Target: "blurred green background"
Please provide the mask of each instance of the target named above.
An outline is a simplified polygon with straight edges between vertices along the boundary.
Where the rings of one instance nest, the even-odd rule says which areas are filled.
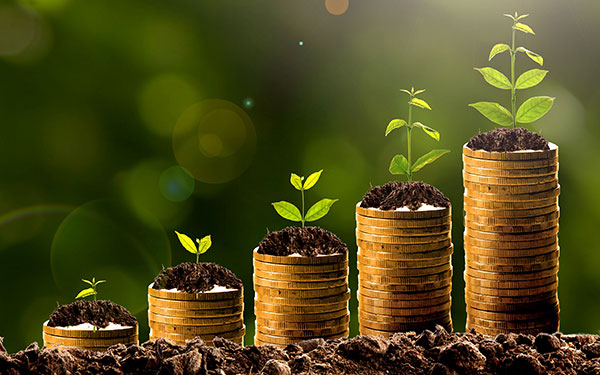
[[[125,306],[139,318],[142,342],[147,338],[146,288],[161,267],[194,259],[176,241],[173,230],[199,236],[212,233],[214,246],[202,259],[219,263],[233,270],[245,282],[247,343],[254,337],[251,252],[268,230],[278,230],[289,224],[278,217],[269,203],[284,199],[296,202],[300,198],[288,183],[290,171],[305,174],[324,168],[323,180],[307,194],[308,205],[323,197],[341,199],[318,225],[335,232],[351,249],[351,289],[357,291],[354,205],[371,186],[396,179],[386,171],[393,154],[406,151],[403,133],[384,138],[384,129],[391,118],[406,116],[406,100],[398,88],[427,88],[422,97],[433,106],[433,112],[417,111],[416,119],[441,131],[440,146],[453,151],[416,176],[442,190],[453,201],[454,281],[452,313],[456,332],[464,330],[461,147],[470,137],[494,126],[466,104],[481,100],[498,100],[508,105],[508,93],[487,86],[473,67],[488,66],[487,57],[492,44],[510,41],[510,20],[501,15],[507,12],[532,13],[526,21],[537,32],[535,36],[518,35],[518,43],[543,55],[550,74],[542,84],[519,95],[549,95],[558,98],[550,113],[531,127],[560,146],[561,218],[560,298],[562,331],[596,333],[600,328],[600,254],[597,235],[600,218],[599,127],[600,1],[562,1],[399,0],[351,1],[346,11],[342,0],[249,1],[147,0],[26,0],[0,3],[0,335],[11,352],[41,338],[41,325],[58,304],[70,303],[83,284],[80,278],[100,278],[110,280],[99,288],[101,295]],[[417,156],[438,145],[423,134],[413,137]],[[351,299],[351,336],[358,333],[356,298]],[[507,72],[508,55],[498,56],[490,65]],[[520,55],[518,72],[536,66]]]

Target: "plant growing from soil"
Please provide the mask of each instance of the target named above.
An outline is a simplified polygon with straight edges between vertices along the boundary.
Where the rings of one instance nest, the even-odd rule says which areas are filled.
[[[406,127],[407,131],[408,158],[401,154],[393,157],[389,169],[390,173],[395,174],[405,174],[411,182],[413,173],[419,171],[425,166],[433,162],[443,155],[449,152],[449,150],[441,149],[433,150],[425,154],[412,163],[412,139],[411,137],[413,128],[419,128],[432,138],[439,142],[440,136],[439,132],[434,129],[419,122],[412,122],[412,111],[413,107],[431,110],[430,104],[416,96],[426,91],[424,89],[415,91],[414,87],[409,90],[401,89],[400,91],[409,95],[408,108],[408,121],[401,119],[395,119],[390,122],[386,128],[385,137],[394,130],[399,128]]]
[[[185,249],[191,253],[196,255],[196,264],[200,263],[199,262],[199,256],[207,251],[212,245],[211,235],[207,235],[201,239],[196,238],[196,243],[188,236],[179,232],[175,231],[177,235],[180,242]]]
[[[96,281],[95,276],[91,281],[89,280],[82,279],[83,282],[90,285],[92,287],[81,290],[77,295],[75,299],[82,299],[91,296],[93,296],[95,302],[97,299],[97,291],[96,289],[99,284],[104,283],[107,281],[105,280],[100,280]]]
[[[302,228],[304,228],[306,221],[310,222],[315,221],[325,216],[329,211],[331,207],[339,199],[323,199],[314,204],[305,214],[305,191],[310,189],[316,185],[323,171],[323,170],[310,174],[306,180],[304,176],[299,176],[295,173],[291,173],[290,182],[292,186],[301,192],[301,210],[291,203],[284,201],[274,202],[272,204],[279,215],[286,219],[296,222],[301,222]]]
[[[491,67],[475,68],[482,75],[486,82],[495,87],[505,90],[511,90],[511,111],[496,102],[479,102],[468,105],[474,108],[491,121],[502,126],[510,126],[515,129],[517,123],[530,123],[536,121],[547,113],[552,106],[555,98],[547,96],[536,96],[525,100],[517,110],[516,105],[516,91],[533,87],[539,84],[549,71],[538,69],[532,69],[523,73],[515,80],[515,66],[517,53],[521,52],[526,54],[530,59],[543,67],[543,60],[542,56],[523,47],[516,47],[515,40],[517,31],[534,35],[533,29],[520,21],[529,15],[519,15],[516,11],[514,15],[504,14],[513,21],[512,30],[512,45],[500,43],[493,46],[489,55],[490,62],[495,56],[504,52],[509,52],[510,58],[510,79],[501,72]]]

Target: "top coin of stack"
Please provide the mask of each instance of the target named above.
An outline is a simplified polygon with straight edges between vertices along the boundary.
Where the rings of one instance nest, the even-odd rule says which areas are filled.
[[[491,152],[463,147],[465,228],[464,239],[466,268],[464,276],[466,284],[467,328],[474,328],[483,333],[494,334],[505,332],[536,333],[557,331],[559,323],[559,309],[557,296],[559,247],[557,238],[559,213],[558,199],[560,188],[558,181],[558,147],[550,142],[549,150],[508,152]]]

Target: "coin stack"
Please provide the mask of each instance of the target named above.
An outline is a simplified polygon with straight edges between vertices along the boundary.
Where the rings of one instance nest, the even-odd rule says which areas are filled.
[[[111,345],[122,344],[128,345],[133,344],[138,344],[138,328],[137,324],[133,327],[125,327],[117,329],[103,330],[104,329],[88,330],[79,330],[62,327],[49,327],[46,321],[43,325],[43,334],[44,346],[48,347],[71,348],[75,348],[98,351],[106,351]]]
[[[258,253],[255,249],[253,253],[255,299],[254,310],[256,317],[256,328],[255,345],[270,344],[281,346],[313,338],[332,338],[347,337],[349,333],[349,317],[348,302],[350,298],[350,292],[348,284],[348,259],[347,254],[321,255],[316,257],[296,256],[276,256]]]
[[[158,290],[148,287],[149,310],[148,314],[150,329],[150,339],[154,339],[159,337],[171,339],[177,344],[182,345],[199,336],[206,344],[211,345],[213,337],[221,337],[242,345],[245,332],[245,327],[243,321],[243,289],[231,291],[190,293]]]
[[[464,145],[463,150],[465,196],[464,194],[465,226],[464,241],[466,270],[464,276],[466,284],[467,329],[475,328],[479,332],[492,335],[509,332],[525,333],[556,332],[559,327],[559,306],[557,293],[559,253],[558,238],[558,226],[559,212],[558,199],[560,188],[558,182],[558,147],[550,143],[550,150],[542,151],[500,152],[474,151]]]
[[[405,211],[395,210],[387,211],[370,208],[362,208],[359,203],[356,208],[359,281],[359,288],[358,292],[360,333],[364,335],[375,334],[386,336],[391,333],[401,331],[420,331],[433,328],[438,324],[452,332],[451,313],[451,286],[452,272],[451,257],[453,250],[451,239],[451,208],[443,208],[424,211]]]

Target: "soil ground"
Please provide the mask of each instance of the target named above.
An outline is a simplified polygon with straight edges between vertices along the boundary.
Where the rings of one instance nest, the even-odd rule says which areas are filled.
[[[423,182],[413,182],[415,181],[403,182],[393,181],[380,186],[373,187],[369,192],[364,195],[361,203],[361,207],[366,208],[377,208],[383,210],[393,210],[403,207],[407,207],[411,210],[416,210],[423,204],[427,204],[436,207],[450,207],[450,200],[442,194],[437,188]]]
[[[280,349],[272,346],[251,346],[243,347],[219,338],[214,340],[215,347],[206,346],[198,339],[183,347],[162,339],[133,346],[115,345],[105,353],[76,350],[40,349],[35,342],[25,350],[9,355],[0,352],[0,373],[5,374],[159,374],[220,375],[224,374],[287,375],[405,374],[441,375],[458,374],[600,374],[600,338],[595,335],[582,335],[540,334],[536,336],[527,335],[505,334],[492,337],[474,333],[448,333],[440,326],[434,331],[425,331],[421,333],[397,333],[385,339],[378,336],[361,336],[350,339],[323,340],[313,339]]]
[[[242,289],[242,282],[235,274],[226,268],[213,263],[183,263],[173,267],[163,269],[160,273],[154,280],[153,289],[171,289],[176,288],[177,290],[189,293],[197,293],[210,290],[216,285],[233,289]]]
[[[548,142],[539,134],[535,133],[523,128],[510,129],[502,128],[493,130],[489,132],[480,134],[471,138],[466,146],[473,150],[483,150],[491,152],[507,152],[523,150],[549,150]]]
[[[336,235],[328,231],[318,227],[307,227],[303,228],[297,227],[289,227],[279,231],[268,233],[263,240],[259,243],[258,253],[279,256],[288,256],[295,253],[305,256],[313,257],[318,255],[341,254],[345,254],[348,250],[346,244],[341,241]]]
[[[101,328],[107,327],[111,322],[125,326],[135,326],[137,322],[136,318],[123,307],[111,301],[104,300],[92,301],[82,300],[71,303],[67,305],[60,306],[49,316],[48,326],[53,327],[64,327],[78,325],[84,323],[88,323]]]

